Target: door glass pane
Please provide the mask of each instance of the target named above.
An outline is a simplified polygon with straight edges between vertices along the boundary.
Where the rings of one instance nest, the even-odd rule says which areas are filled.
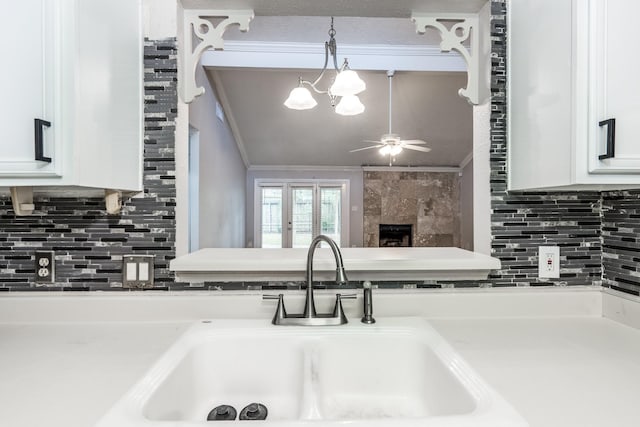
[[[341,228],[341,188],[320,188],[321,201],[320,210],[320,233],[326,235],[331,238],[340,246]]]
[[[312,241],[313,235],[313,188],[307,188],[293,187],[292,190],[292,198],[291,202],[292,208],[292,222],[291,226],[292,232],[292,247],[308,247]]]
[[[282,219],[283,215],[282,206],[282,188],[268,188],[264,187],[262,190],[262,207],[261,230],[261,247],[266,248],[282,248]]]

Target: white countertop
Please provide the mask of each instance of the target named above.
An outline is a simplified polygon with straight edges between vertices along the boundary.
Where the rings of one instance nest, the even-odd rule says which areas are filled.
[[[433,325],[477,372],[503,396],[529,423],[531,427],[606,427],[639,426],[640,422],[637,407],[637,400],[640,395],[640,331],[604,318],[571,318],[523,319],[487,319],[433,320]]]
[[[499,290],[464,292],[377,293],[374,297],[374,315],[391,315],[403,310],[412,315],[423,314],[479,374],[522,414],[532,427],[638,426],[637,399],[640,394],[640,331],[604,317],[601,310],[636,321],[639,302],[602,294],[597,287],[574,290]],[[0,345],[0,425],[15,427],[87,427],[92,425],[147,369],[194,319],[204,317],[229,317],[231,301],[244,301],[237,315],[262,318],[274,308],[254,294],[216,296],[208,293],[173,295],[94,295],[0,296]],[[358,314],[356,307],[350,307],[347,314],[352,319]],[[35,322],[26,321],[25,316],[35,318]],[[101,320],[109,311],[111,319]]]
[[[491,270],[499,269],[501,265],[498,259],[486,255],[452,247],[407,248],[401,247],[391,248],[341,248],[344,265],[350,280],[477,280],[486,279]],[[171,260],[170,269],[176,272],[176,280],[192,282],[239,280],[244,281],[253,280],[268,281],[305,280],[305,274],[308,249],[302,248],[262,249],[254,248],[206,248]],[[327,248],[319,248],[314,255],[314,280],[334,280],[336,267],[332,251]]]

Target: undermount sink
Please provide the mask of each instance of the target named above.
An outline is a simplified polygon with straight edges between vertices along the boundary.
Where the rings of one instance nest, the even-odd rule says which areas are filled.
[[[330,426],[347,423],[353,427],[376,426],[508,426],[519,427],[528,425],[497,393],[484,383],[427,322],[418,318],[379,318],[375,325],[352,323],[337,327],[315,327],[273,326],[261,320],[215,320],[199,322],[186,331],[149,371],[98,423],[98,427],[192,427],[210,425],[206,415],[216,406],[227,403],[239,411],[252,402],[263,403],[268,409],[267,420],[261,422],[273,426]]]

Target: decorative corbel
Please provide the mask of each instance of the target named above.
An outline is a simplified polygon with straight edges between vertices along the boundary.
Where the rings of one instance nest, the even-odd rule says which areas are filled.
[[[10,191],[12,202],[13,209],[16,216],[20,216],[31,215],[35,207],[33,200],[33,187],[10,187]]]
[[[239,25],[240,31],[248,31],[250,22],[254,16],[253,10],[196,10],[182,9],[182,15],[179,21],[179,32],[181,36],[179,40],[179,77],[178,82],[180,95],[183,102],[190,103],[198,96],[202,95],[205,91],[203,87],[198,87],[195,78],[196,67],[204,50],[213,49],[220,50],[224,48],[223,34],[232,25]],[[216,25],[211,21],[223,19]],[[195,38],[197,45],[193,46]]]
[[[480,75],[481,58],[480,39],[477,33],[479,29],[479,19],[477,15],[459,14],[430,15],[414,13],[411,18],[415,25],[417,33],[423,34],[430,27],[436,29],[440,33],[441,39],[440,49],[444,52],[457,51],[463,58],[467,65],[467,88],[461,88],[458,92],[461,97],[466,98],[471,105],[478,105],[484,102],[488,94],[481,88]],[[470,50],[463,44],[467,39],[470,43]],[[451,28],[447,27],[443,22],[452,22]]]

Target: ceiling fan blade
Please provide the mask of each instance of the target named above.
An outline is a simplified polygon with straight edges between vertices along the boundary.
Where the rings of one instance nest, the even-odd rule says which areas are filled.
[[[374,148],[378,148],[381,146],[379,145],[372,145],[374,146],[370,146],[362,148],[352,150],[348,151],[351,152],[351,153],[365,150]]]
[[[384,145],[384,143],[383,143],[379,140],[363,140],[363,142],[378,143],[376,144]]]
[[[422,145],[426,144],[426,142],[422,140],[417,140],[413,139],[415,140],[401,140],[401,144],[402,143],[406,145],[408,144],[415,145]]]
[[[426,147],[422,147],[410,145],[404,145],[403,148],[417,151],[426,152],[430,152],[431,150],[431,148]]]

